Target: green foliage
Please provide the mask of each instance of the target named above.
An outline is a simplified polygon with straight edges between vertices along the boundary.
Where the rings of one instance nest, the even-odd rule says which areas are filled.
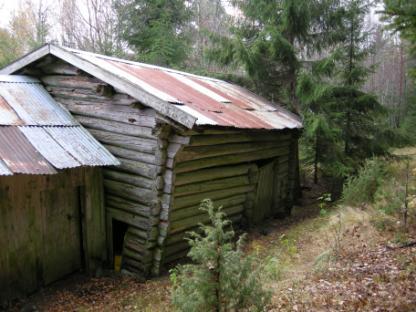
[[[359,171],[357,175],[351,176],[346,181],[343,191],[343,199],[344,203],[352,205],[357,204],[368,203],[372,203],[374,200],[377,192],[379,188],[388,175],[388,173],[385,168],[385,164],[382,160],[377,158],[373,158],[366,161]]]
[[[324,48],[337,37],[335,29],[339,19],[335,18],[339,9],[338,0],[278,0],[274,1],[262,0],[237,0],[232,2],[245,16],[231,30],[232,37],[213,36],[214,47],[209,54],[210,58],[226,65],[242,65],[256,86],[258,91],[271,99],[278,99],[299,112],[299,104],[296,95],[296,81],[298,72],[301,67],[300,53],[306,51],[311,54]]]
[[[413,0],[384,0],[385,7],[383,12],[385,17],[386,21],[390,22],[390,28],[400,33],[404,39],[406,39],[411,45],[412,52],[416,54],[416,2]],[[416,70],[413,69],[412,72],[414,77],[416,77]]]
[[[191,249],[188,255],[194,263],[177,267],[171,273],[171,280],[173,284],[172,293],[172,300],[175,307],[180,311],[265,311],[266,306],[270,299],[270,294],[262,288],[260,277],[260,272],[255,266],[255,260],[253,256],[247,256],[243,251],[243,237],[241,237],[235,245],[233,241],[235,234],[230,228],[231,222],[225,219],[225,215],[220,208],[215,208],[211,200],[204,200],[201,204],[201,209],[208,213],[211,221],[211,225],[200,225],[200,232],[190,232],[189,242]]]
[[[119,21],[119,26],[122,38],[128,42],[129,46],[137,52],[137,60],[147,62],[154,64],[172,66],[179,66],[185,61],[189,47],[188,45],[189,39],[185,30],[190,17],[190,11],[183,0],[119,0],[115,2],[115,8],[117,12]]]

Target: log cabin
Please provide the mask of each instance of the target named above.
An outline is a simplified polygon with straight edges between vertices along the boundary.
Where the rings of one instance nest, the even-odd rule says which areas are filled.
[[[255,225],[270,217],[288,215],[293,204],[295,186],[298,180],[298,139],[303,126],[300,118],[282,107],[232,83],[160,67],[47,44],[2,69],[0,73],[11,75],[25,75],[39,79],[55,101],[66,107],[83,127],[120,161],[121,165],[103,169],[104,198],[109,258],[111,262],[116,255],[122,255],[122,269],[140,276],[158,275],[163,267],[185,256],[189,248],[184,235],[206,221],[208,216],[198,209],[202,199],[209,198],[219,205],[235,224]]]
[[[70,114],[64,107],[54,101],[38,80],[24,76],[0,76],[0,302],[27,294],[43,286],[51,283],[69,274],[83,269],[87,272],[93,272],[101,267],[107,260],[106,245],[105,212],[103,204],[102,166],[118,165],[119,161],[85,130]]]

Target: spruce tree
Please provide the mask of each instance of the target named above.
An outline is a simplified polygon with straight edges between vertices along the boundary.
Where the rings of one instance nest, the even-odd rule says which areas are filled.
[[[189,243],[191,247],[188,255],[194,263],[180,266],[171,272],[171,279],[173,283],[172,292],[172,300],[175,307],[180,311],[188,312],[199,311],[265,311],[271,295],[264,290],[261,284],[259,270],[255,266],[255,257],[245,255],[243,248],[243,236],[234,244],[235,233],[231,229],[231,222],[225,218],[225,214],[220,209],[215,207],[211,200],[204,200],[201,204],[201,209],[207,212],[211,221],[211,225],[201,225],[199,231],[190,233]]]
[[[172,66],[181,66],[185,60],[187,56],[189,45],[188,35],[185,30],[188,24],[190,17],[190,11],[183,0],[116,0],[114,5],[118,15],[120,34],[121,36],[137,54],[137,60],[159,65]]]
[[[413,0],[384,0],[385,7],[383,12],[385,21],[390,22],[389,28],[400,33],[403,39],[407,40],[411,46],[411,52],[416,55],[416,2]],[[413,70],[412,73],[416,79],[416,70]]]
[[[223,64],[232,65],[242,65],[256,86],[256,91],[271,99],[277,99],[300,114],[300,106],[299,99],[296,93],[297,78],[304,57],[310,58],[318,52],[327,47],[337,38],[336,28],[339,21],[339,0],[237,0],[232,3],[242,12],[243,16],[231,30],[231,37],[212,37],[217,46],[211,50],[210,58]]]

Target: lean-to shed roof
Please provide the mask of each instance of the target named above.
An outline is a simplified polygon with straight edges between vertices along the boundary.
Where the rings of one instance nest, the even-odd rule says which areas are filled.
[[[57,169],[73,168],[84,166],[103,166],[119,164],[118,160],[113,156],[84,129],[70,114],[64,107],[57,103],[53,99],[37,80],[26,76],[0,76],[0,175],[27,174],[55,174]]]
[[[49,54],[53,55],[73,65],[130,95],[149,107],[191,129],[195,125],[208,125],[250,129],[290,129],[303,128],[300,118],[283,108],[237,85],[216,79],[194,75],[166,68],[118,59],[77,50],[46,45],[4,68],[0,73],[12,74],[35,61]]]

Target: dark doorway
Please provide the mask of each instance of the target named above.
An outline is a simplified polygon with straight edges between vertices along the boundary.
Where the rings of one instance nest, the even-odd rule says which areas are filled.
[[[126,232],[128,228],[128,224],[125,223],[114,219],[112,221],[113,242],[113,256],[122,254],[124,239]]]

